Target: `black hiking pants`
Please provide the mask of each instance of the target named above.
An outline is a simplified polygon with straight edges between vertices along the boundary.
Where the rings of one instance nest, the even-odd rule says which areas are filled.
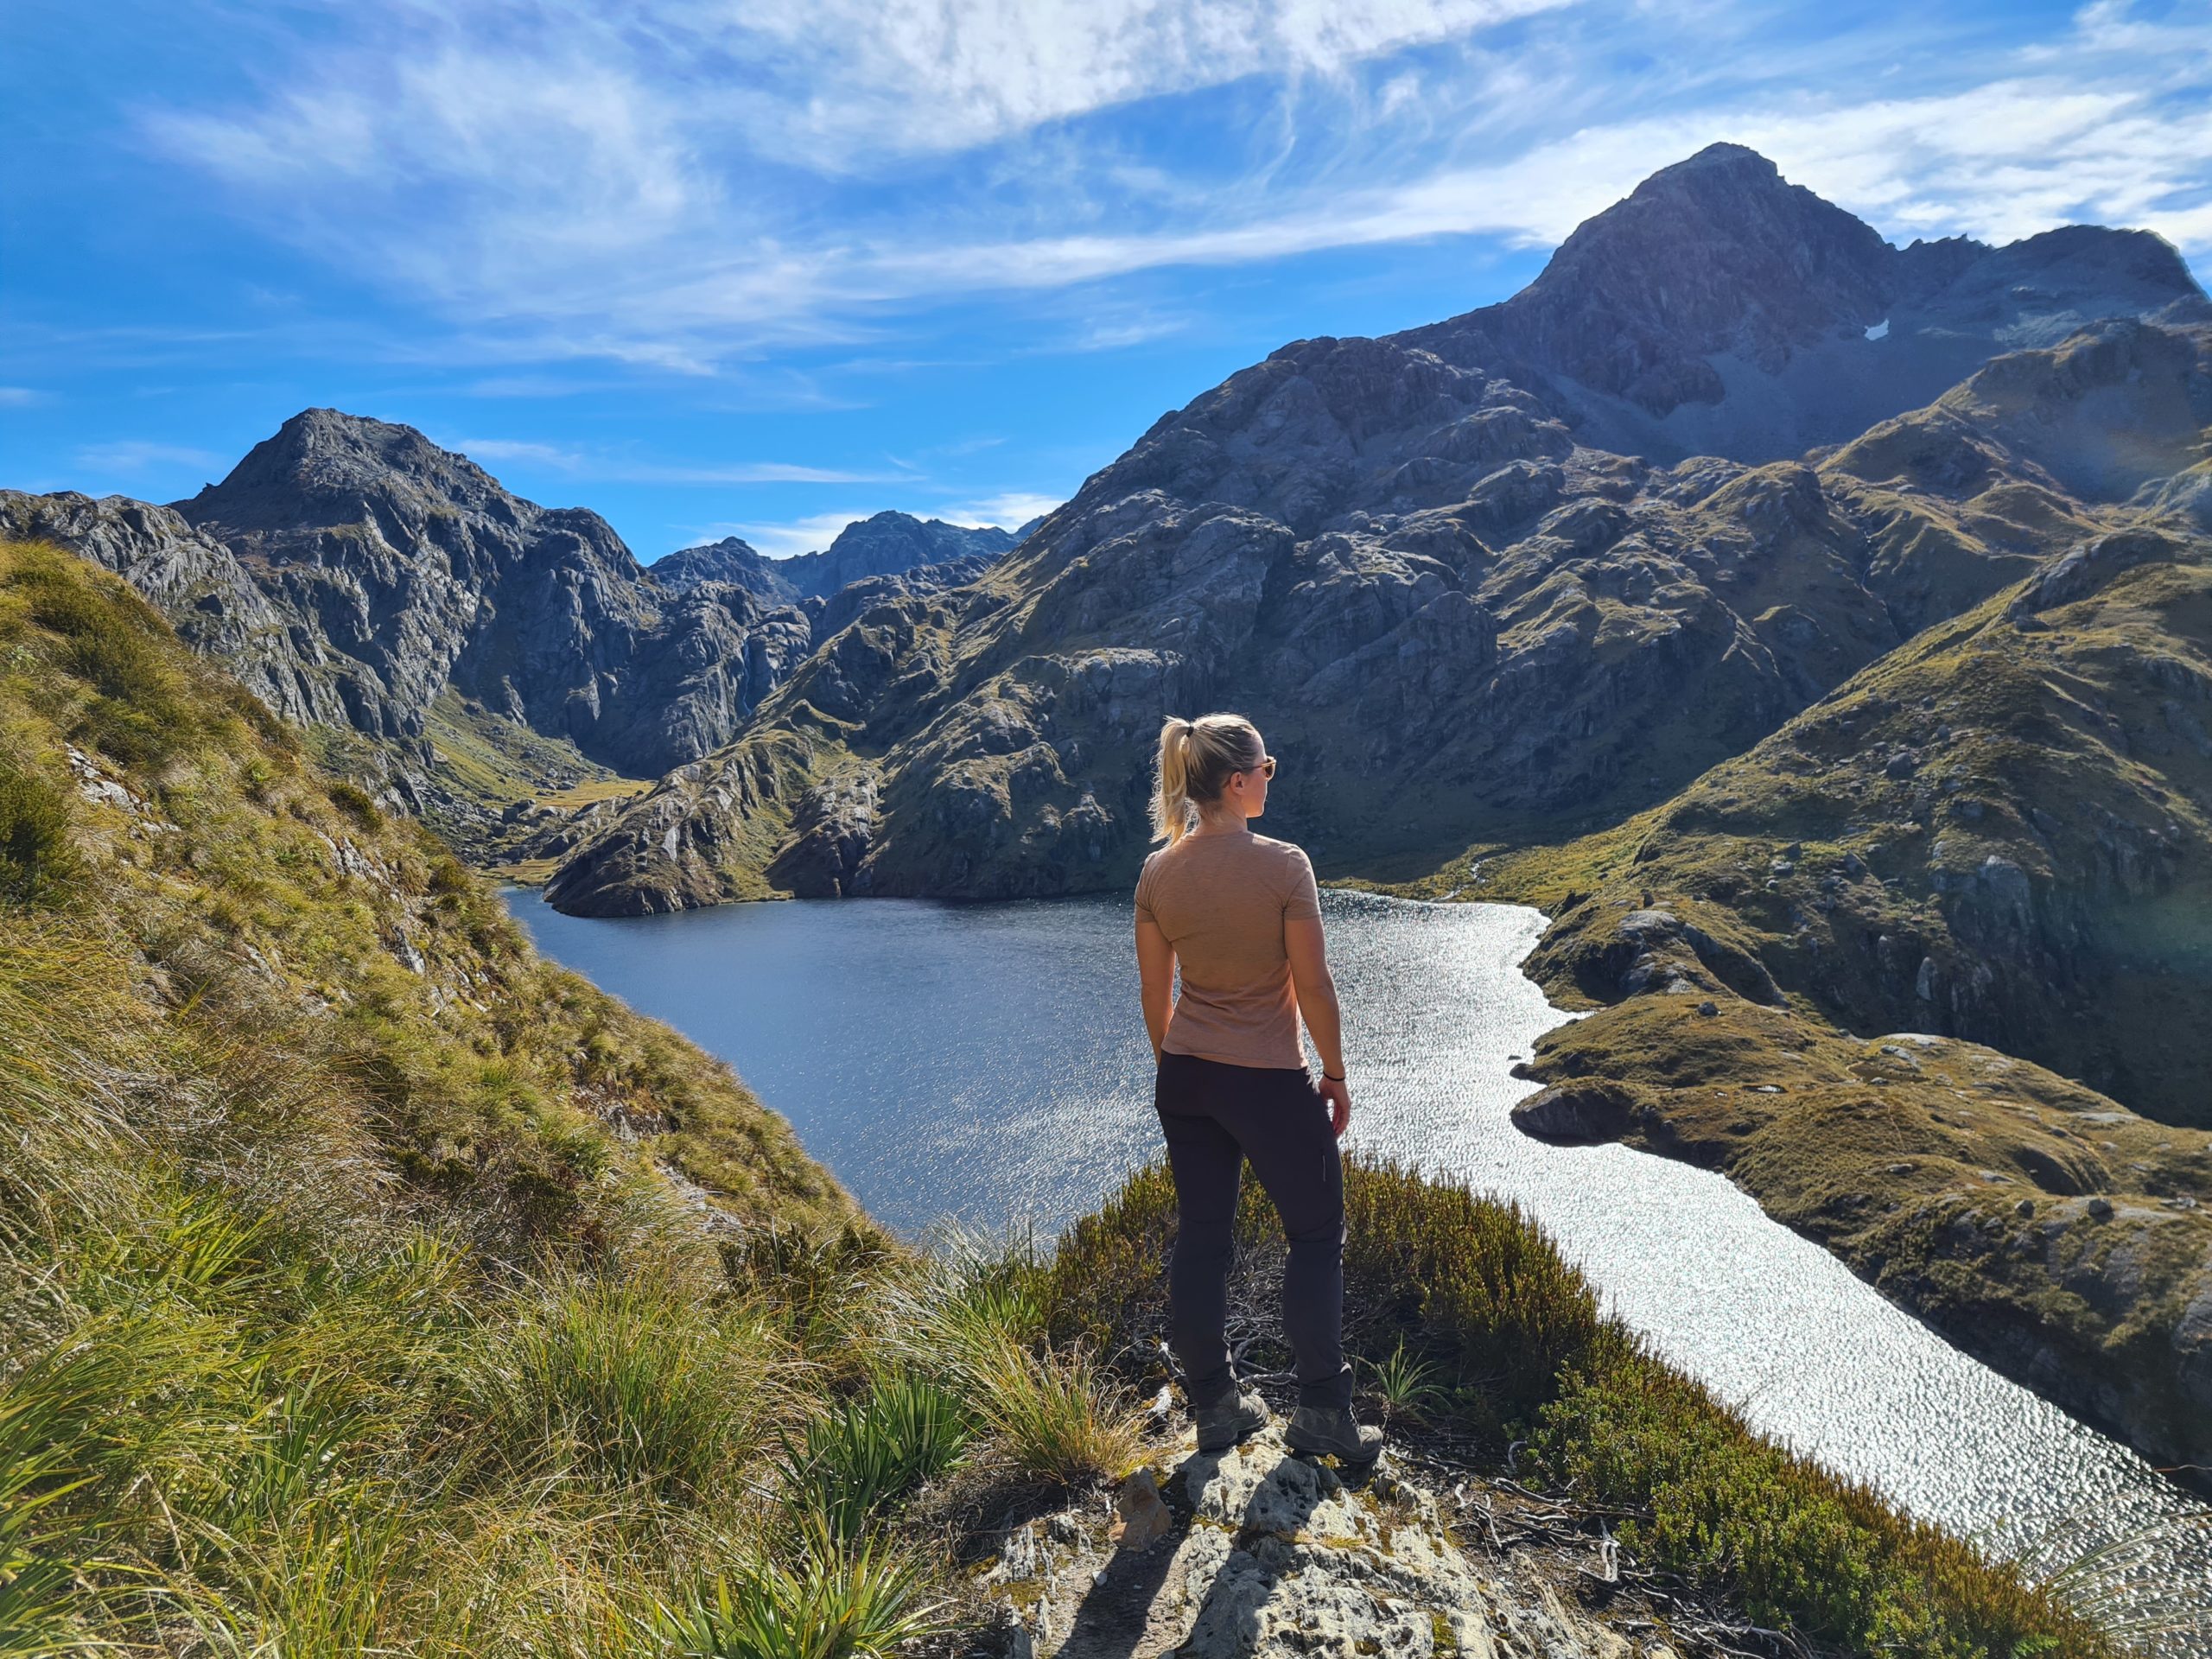
[[[1289,1248],[1281,1300],[1284,1333],[1294,1356],[1301,1406],[1350,1406],[1351,1378],[1342,1351],[1343,1255],[1346,1234],[1341,1163],[1325,1102],[1304,1068],[1262,1068],[1228,1064],[1170,1052],[1161,1054],[1154,1092],[1178,1198],[1179,1226],[1170,1268],[1171,1346],[1183,1370],[1192,1410],[1223,1403],[1237,1389],[1225,1335],[1228,1275],[1243,1166],[1247,1160],[1281,1217]]]

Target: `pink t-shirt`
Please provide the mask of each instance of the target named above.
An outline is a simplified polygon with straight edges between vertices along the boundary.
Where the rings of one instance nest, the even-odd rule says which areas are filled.
[[[1136,916],[1157,925],[1176,952],[1181,981],[1162,1049],[1236,1065],[1274,1068],[1305,1067],[1301,1027],[1283,935],[1284,921],[1319,917],[1318,890],[1310,861],[1301,848],[1248,830],[1186,836],[1174,846],[1160,848],[1147,858],[1135,888]]]

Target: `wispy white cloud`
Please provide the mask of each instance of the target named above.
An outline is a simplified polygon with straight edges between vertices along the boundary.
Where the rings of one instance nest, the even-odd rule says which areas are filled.
[[[164,467],[207,470],[217,475],[228,472],[233,460],[206,449],[158,442],[122,441],[82,447],[74,454],[77,465],[98,474],[136,474]]]
[[[1008,491],[965,504],[938,509],[934,515],[950,523],[970,527],[993,525],[1012,530],[1059,506],[1067,498],[1031,492]]]
[[[17,408],[29,406],[42,401],[43,394],[35,389],[18,386],[0,386],[0,407]]]
[[[569,477],[594,481],[683,485],[913,483],[917,475],[910,470],[855,471],[774,461],[713,464],[654,462],[535,441],[490,438],[461,438],[448,445],[480,463],[518,463],[559,472]]]
[[[257,104],[159,112],[146,129],[159,150],[228,187],[233,205],[353,270],[440,305],[476,351],[523,359],[592,357],[699,375],[772,346],[867,340],[891,317],[979,296],[1081,289],[1090,315],[1067,335],[1066,349],[1124,349],[1185,326],[1174,309],[1116,305],[1090,287],[1172,266],[1236,265],[1456,234],[1548,246],[1659,165],[1722,137],[1754,145],[1803,182],[1898,236],[1964,232],[2003,240],[2078,219],[2147,226],[2212,257],[2212,26],[2182,10],[2154,20],[2105,0],[2028,45],[1996,46],[1931,16],[1853,36],[1781,41],[1755,7],[1711,0],[1683,27],[1679,9],[1580,7],[1549,0],[1000,0],[884,8],[868,0],[646,0],[618,12],[580,0],[518,0],[494,9],[401,1],[350,15],[351,43],[323,43]],[[1179,142],[1167,143],[1130,111],[1141,102]],[[1510,51],[1491,36],[1516,22]]]
[[[714,527],[722,534],[736,535],[769,557],[783,557],[826,549],[839,533],[853,523],[872,515],[880,507],[872,506],[861,509],[817,513],[785,521],[758,521]]]

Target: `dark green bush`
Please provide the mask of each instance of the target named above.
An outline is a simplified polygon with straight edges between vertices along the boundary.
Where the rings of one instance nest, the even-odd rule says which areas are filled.
[[[35,775],[0,771],[0,899],[24,904],[51,904],[65,897],[82,867],[69,836],[70,813],[66,795],[50,782]]]
[[[373,799],[366,791],[355,783],[343,779],[329,783],[327,790],[330,798],[350,817],[365,829],[372,829],[381,823],[383,815]]]

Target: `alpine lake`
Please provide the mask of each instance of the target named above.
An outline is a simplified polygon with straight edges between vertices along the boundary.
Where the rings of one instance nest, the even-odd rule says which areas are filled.
[[[1772,1221],[1726,1177],[1616,1146],[1567,1148],[1531,1141],[1512,1126],[1508,1109],[1535,1087],[1510,1075],[1541,1033],[1567,1020],[1518,969],[1545,925],[1534,909],[1480,903],[1429,904],[1325,889],[1321,896],[1331,965],[1343,1006],[1356,1116],[1344,1143],[1517,1202],[1586,1274],[1614,1312],[1767,1434],[1993,1550],[2064,1560],[2098,1554],[2099,1597],[2124,1610],[2196,1582],[2212,1630],[2212,1512],[2126,1449],[1939,1338],[1815,1244]],[[988,903],[906,899],[784,900],[614,922],[570,918],[511,887],[509,907],[543,952],[725,1058],[880,1222],[913,1238],[948,1226],[1051,1237],[1163,1149],[1151,1103],[1152,1058],[1140,1012],[1128,902],[1121,895]],[[2212,1655],[2212,1638],[2166,1636],[2162,1651]]]

